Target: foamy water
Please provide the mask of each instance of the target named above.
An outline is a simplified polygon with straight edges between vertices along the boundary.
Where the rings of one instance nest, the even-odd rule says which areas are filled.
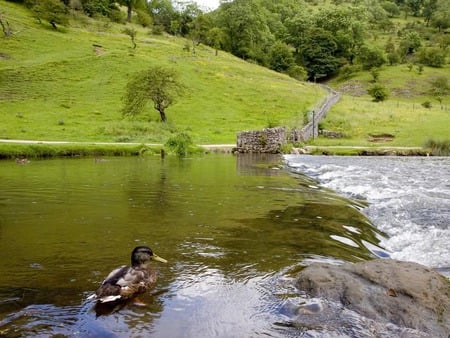
[[[288,166],[292,171],[303,173],[316,179],[324,186],[352,198],[363,199],[370,203],[364,211],[378,229],[386,233],[387,237],[380,244],[391,253],[391,258],[408,261],[413,261],[431,267],[440,269],[447,276],[450,272],[450,158],[439,157],[337,157],[296,155],[286,155],[285,159]]]

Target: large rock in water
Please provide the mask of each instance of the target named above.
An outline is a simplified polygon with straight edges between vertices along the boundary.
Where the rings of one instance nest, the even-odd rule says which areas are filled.
[[[322,300],[311,306],[312,302],[307,306],[299,306],[296,310],[296,316],[294,324],[305,329],[320,326],[319,331],[338,332],[345,335],[342,325],[354,326],[352,320],[348,321],[348,313],[357,314],[358,319],[354,321],[362,326],[366,325],[365,329],[349,331],[351,336],[367,336],[363,333],[373,332],[373,336],[430,337],[450,337],[450,282],[440,274],[428,268],[418,264],[387,259],[379,259],[371,261],[336,265],[322,263],[314,263],[301,271],[295,284],[308,299]]]

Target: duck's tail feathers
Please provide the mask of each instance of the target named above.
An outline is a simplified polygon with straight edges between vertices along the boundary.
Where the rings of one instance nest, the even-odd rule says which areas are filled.
[[[87,300],[90,300],[98,298],[97,297],[97,295],[95,294],[90,295],[88,298],[87,296]]]
[[[107,296],[99,298],[98,300],[102,303],[113,302],[122,298],[121,297],[120,295],[110,295],[112,296]]]

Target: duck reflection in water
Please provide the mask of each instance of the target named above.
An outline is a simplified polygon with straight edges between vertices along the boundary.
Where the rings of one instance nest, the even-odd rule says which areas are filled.
[[[138,246],[131,252],[131,266],[122,266],[115,269],[108,275],[94,294],[87,299],[96,299],[95,310],[98,316],[116,312],[130,303],[141,306],[147,305],[136,297],[147,292],[156,285],[157,277],[157,272],[149,266],[152,260],[166,263],[168,261],[158,256],[147,246]]]

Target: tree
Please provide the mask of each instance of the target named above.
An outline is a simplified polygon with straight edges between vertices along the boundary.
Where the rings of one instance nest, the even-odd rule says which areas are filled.
[[[50,23],[54,29],[57,29],[57,24],[63,25],[67,25],[69,21],[68,18],[68,8],[64,4],[64,3],[58,0],[37,0],[30,2],[33,12],[40,23],[43,19],[44,20]]]
[[[448,95],[450,92],[450,84],[449,77],[445,76],[439,76],[433,79],[432,79],[430,83],[431,87],[429,93],[433,96],[442,104],[442,100],[444,96]]]
[[[290,47],[284,43],[280,41],[276,41],[272,46],[269,52],[269,62],[270,68],[278,72],[285,72],[289,69],[295,65],[295,60],[292,54],[292,51]]]
[[[219,28],[217,27],[213,27],[208,31],[207,36],[207,44],[215,49],[215,53],[216,57],[218,55],[218,51],[221,47],[224,40],[224,35],[223,31]]]
[[[378,68],[387,62],[385,54],[380,48],[373,46],[368,46],[366,45],[361,47],[358,57],[359,62],[365,70],[369,70],[373,68]]]
[[[142,0],[121,0],[117,2],[125,7],[126,5],[127,11],[127,22],[131,22],[132,12],[132,10],[137,9],[142,9],[146,7],[145,2]]]
[[[122,111],[124,115],[129,115],[133,116],[141,114],[150,99],[154,105],[154,109],[158,110],[162,122],[166,122],[167,118],[165,112],[168,107],[175,101],[175,99],[182,95],[184,91],[184,85],[179,81],[177,72],[172,69],[159,66],[154,66],[136,75],[128,82],[124,99],[125,104]]]

